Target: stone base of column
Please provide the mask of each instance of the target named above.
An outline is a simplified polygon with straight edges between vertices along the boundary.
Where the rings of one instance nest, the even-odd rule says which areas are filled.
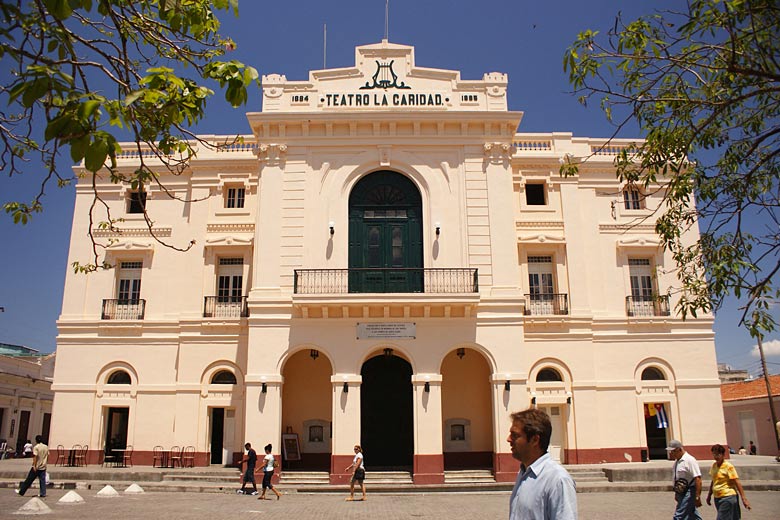
[[[329,478],[330,485],[349,485],[352,476],[352,472],[345,472],[344,469],[350,466],[355,456],[347,455],[331,455],[331,464]]]
[[[494,474],[496,482],[513,482],[516,480],[517,474],[520,468],[520,462],[514,459],[510,453],[496,453],[494,456]]]
[[[419,455],[414,455],[413,477],[413,481],[415,485],[440,484],[444,483],[444,461],[443,454]]]

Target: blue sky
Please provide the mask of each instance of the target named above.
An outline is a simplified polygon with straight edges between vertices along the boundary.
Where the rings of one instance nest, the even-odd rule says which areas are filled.
[[[417,66],[460,70],[464,79],[480,79],[485,72],[503,72],[509,74],[508,108],[525,112],[519,132],[571,132],[576,136],[607,137],[614,131],[596,108],[583,108],[572,95],[562,68],[563,52],[581,30],[590,28],[605,32],[613,25],[615,14],[621,10],[626,17],[647,13],[662,6],[684,6],[684,1],[632,2],[613,0],[534,2],[523,0],[494,0],[490,2],[458,2],[450,0],[390,0],[389,41],[415,46]],[[239,46],[231,56],[257,68],[261,74],[278,73],[297,80],[307,79],[309,70],[323,67],[323,24],[327,24],[327,67],[351,66],[354,62],[354,46],[381,41],[385,28],[385,0],[358,0],[274,2],[259,0],[241,0],[238,19],[223,13],[223,34],[231,36]],[[44,199],[45,211],[26,226],[14,225],[6,215],[0,215],[0,236],[5,247],[0,257],[0,304],[6,311],[0,314],[0,342],[21,344],[47,352],[55,348],[56,324],[61,305],[74,198],[73,188],[59,190],[51,188]],[[715,326],[718,360],[757,373],[758,359],[751,352],[755,343],[738,325],[738,302],[731,301],[717,314]],[[199,133],[228,134],[250,133],[244,112],[260,110],[260,91],[253,92],[246,107],[233,110],[217,98],[209,102],[209,118],[196,128]],[[30,173],[22,177],[0,176],[0,203],[17,199],[30,199],[41,179]],[[780,373],[780,332],[765,339],[770,372]],[[621,136],[637,137],[637,129],[626,129]]]

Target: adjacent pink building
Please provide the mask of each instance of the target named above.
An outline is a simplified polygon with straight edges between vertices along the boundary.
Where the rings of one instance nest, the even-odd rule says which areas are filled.
[[[778,455],[775,429],[770,411],[766,381],[762,378],[753,380],[722,385],[721,390],[728,443],[730,447],[737,451],[742,445],[747,449],[751,440],[757,445],[757,455]],[[780,375],[770,375],[770,383],[774,404],[775,416],[780,418]]]

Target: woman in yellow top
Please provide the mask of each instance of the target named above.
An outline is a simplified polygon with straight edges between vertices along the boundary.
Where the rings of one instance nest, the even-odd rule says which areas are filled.
[[[710,475],[712,480],[706,501],[709,506],[714,493],[715,499],[715,506],[717,513],[717,520],[739,520],[742,516],[737,496],[738,492],[746,509],[750,510],[751,506],[746,498],[735,467],[729,462],[724,460],[726,449],[721,444],[714,444],[711,449],[714,462],[710,470]]]

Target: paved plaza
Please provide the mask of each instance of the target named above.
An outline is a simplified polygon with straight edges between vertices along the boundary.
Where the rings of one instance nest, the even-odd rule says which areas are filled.
[[[465,493],[369,495],[367,502],[345,502],[342,494],[286,494],[279,500],[258,501],[256,497],[231,494],[153,493],[132,496],[126,495],[113,498],[98,498],[95,490],[78,490],[85,501],[82,505],[64,505],[57,502],[67,491],[51,490],[45,502],[53,511],[47,518],[82,520],[86,518],[116,519],[143,518],[230,520],[265,518],[305,520],[386,519],[452,519],[456,518],[483,519],[505,519],[508,515],[508,492],[500,492],[479,494]],[[673,507],[672,493],[579,493],[578,497],[580,519],[631,520],[671,519]],[[776,519],[780,504],[780,492],[754,492],[747,494],[753,505],[753,511],[744,513],[745,520],[763,520]],[[16,511],[32,497],[18,497],[11,489],[0,489],[0,519],[21,518]],[[715,520],[715,515],[712,506],[702,510],[704,520]]]

